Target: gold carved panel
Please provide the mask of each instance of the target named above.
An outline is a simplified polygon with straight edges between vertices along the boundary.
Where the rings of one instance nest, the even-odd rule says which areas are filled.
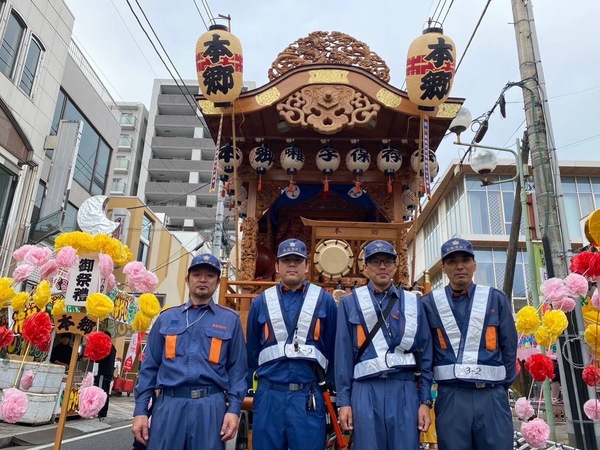
[[[308,86],[294,93],[284,102],[276,105],[280,115],[291,126],[310,127],[320,133],[328,135],[337,133],[345,128],[364,127],[376,119],[380,106],[374,103],[365,95],[348,86],[338,86],[328,85],[326,86]]]
[[[387,89],[382,88],[377,92],[376,97],[380,102],[387,106],[391,108],[396,108],[401,104],[402,98],[398,95],[392,92]]]
[[[444,103],[438,107],[438,111],[436,117],[445,118],[454,118],[457,114],[461,107],[461,105],[459,104],[452,104]]]
[[[313,70],[309,71],[310,77],[308,83],[313,84],[321,84],[325,83],[338,84],[348,84],[348,71],[344,70],[326,69],[321,70]]]
[[[273,87],[255,96],[256,103],[262,106],[267,106],[272,104],[279,99],[281,95],[278,89]]]

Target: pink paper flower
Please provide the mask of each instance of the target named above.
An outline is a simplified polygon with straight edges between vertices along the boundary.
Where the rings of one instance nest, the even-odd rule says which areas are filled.
[[[584,403],[584,411],[587,417],[591,420],[596,421],[600,420],[600,401],[596,399],[590,399]]]
[[[48,261],[52,256],[52,251],[50,248],[33,246],[25,256],[23,261],[34,266],[40,267]]]
[[[541,290],[544,295],[546,301],[551,302],[559,300],[568,295],[568,293],[566,289],[562,279],[555,277],[545,280],[541,287]]]
[[[100,388],[96,386],[91,386],[79,391],[79,409],[78,413],[81,417],[90,418],[97,414],[104,405],[108,395]]]
[[[116,278],[114,274],[110,274],[106,279],[106,292],[109,292],[113,290],[116,286]]]
[[[592,297],[591,298],[591,303],[593,307],[600,310],[600,296],[598,288],[596,288],[593,293]]]
[[[139,281],[130,281],[129,285],[132,291],[145,293],[149,293],[153,292],[158,284],[158,278],[153,272],[147,271],[145,276],[143,280]]]
[[[13,272],[12,277],[15,284],[18,284],[26,280],[34,273],[35,267],[32,265],[24,263],[16,267]]]
[[[30,369],[25,372],[21,378],[20,385],[20,389],[27,391],[32,387],[35,376],[36,375],[32,372],[34,371]]]
[[[521,397],[516,401],[515,406],[515,412],[518,418],[522,420],[527,420],[534,416],[534,409],[531,405],[529,401],[525,397]]]
[[[586,296],[589,289],[588,280],[583,276],[575,273],[571,273],[564,279],[564,283],[567,291],[568,291],[570,296],[576,299],[582,296]]]
[[[25,256],[33,246],[31,245],[23,245],[18,249],[13,252],[13,258],[17,261],[19,262],[24,261],[23,260]]]
[[[74,266],[77,262],[78,257],[76,249],[70,246],[67,246],[60,249],[56,256],[56,261],[59,266],[65,268],[70,268]]]
[[[124,265],[123,272],[126,276],[128,280],[128,283],[135,282],[133,283],[143,282],[146,276],[147,270],[142,262],[138,261],[134,261]]]
[[[527,444],[534,448],[545,448],[550,435],[550,428],[545,421],[539,418],[536,418],[521,425],[521,432]]]
[[[80,391],[84,389],[93,385],[93,373],[91,372],[87,372],[84,377],[81,383],[80,387]]]
[[[574,299],[570,297],[563,297],[562,299],[556,300],[551,302],[553,308],[555,309],[559,309],[566,313],[566,312],[570,312],[574,310],[576,306],[576,303]]]
[[[55,259],[49,259],[45,264],[41,266],[40,271],[40,275],[42,279],[50,281],[58,273],[59,267]]]
[[[100,252],[99,257],[99,268],[101,275],[105,278],[112,274],[114,269],[114,263],[112,259],[109,255]]]
[[[28,399],[26,394],[15,388],[3,389],[3,399],[0,407],[4,421],[8,423],[17,423],[25,414],[28,407]]]

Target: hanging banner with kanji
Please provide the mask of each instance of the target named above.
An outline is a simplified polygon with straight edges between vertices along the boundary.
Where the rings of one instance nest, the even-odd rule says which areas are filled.
[[[80,256],[77,266],[71,269],[65,297],[65,306],[85,307],[85,303],[88,295],[92,293],[98,292],[100,285],[99,257],[97,253],[92,254],[84,254]]]

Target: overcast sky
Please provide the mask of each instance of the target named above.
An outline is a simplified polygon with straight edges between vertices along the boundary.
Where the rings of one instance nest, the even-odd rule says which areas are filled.
[[[207,0],[213,14],[231,15],[233,33],[241,40],[244,54],[244,79],[254,81],[259,86],[268,83],[267,71],[279,53],[290,44],[314,31],[337,31],[348,34],[365,43],[387,63],[391,71],[391,85],[403,87],[406,55],[411,42],[420,35],[428,17],[439,15],[438,3],[445,4],[441,18],[445,16],[444,33],[455,41],[459,61],[465,55],[456,75],[451,96],[466,98],[465,105],[475,117],[486,112],[492,107],[506,83],[519,81],[520,77],[510,0],[492,0],[468,51],[466,47],[487,2],[480,0],[371,0],[367,1],[317,0],[245,0],[223,1]],[[534,16],[549,101],[554,137],[559,159],[600,160],[600,129],[597,109],[600,102],[600,61],[598,21],[600,6],[599,0],[534,0]],[[153,79],[171,77],[138,24],[126,0],[65,0],[75,17],[74,36],[86,56],[99,72],[116,101],[141,102],[149,108]],[[208,22],[202,0],[137,0],[183,79],[196,79],[194,56],[197,38],[206,31],[197,7]],[[490,130],[482,143],[499,147],[513,146],[517,137],[521,137],[524,129],[522,93],[518,87],[507,92],[507,119],[502,119],[497,111],[490,121]],[[436,152],[443,171],[449,160],[462,156],[462,150],[447,138]],[[129,1],[143,22],[143,17],[135,0]],[[463,140],[470,140],[472,135],[466,133]],[[153,33],[145,23],[148,34]]]

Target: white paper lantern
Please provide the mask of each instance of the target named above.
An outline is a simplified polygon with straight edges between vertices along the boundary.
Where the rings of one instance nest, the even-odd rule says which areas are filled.
[[[274,155],[270,148],[264,144],[259,146],[252,149],[249,155],[250,164],[255,171],[260,175],[264,174],[273,166],[275,159]]]
[[[370,166],[371,161],[369,152],[365,149],[359,146],[357,146],[350,151],[349,151],[346,157],[346,165],[349,170],[356,175],[360,175],[366,171]]]
[[[425,167],[424,162],[424,156],[422,151],[417,150],[411,154],[411,166],[415,172],[420,176],[423,176]],[[429,166],[429,170],[431,174],[433,164],[437,164],[437,158],[434,152],[430,151],[428,152]]]
[[[387,176],[393,176],[395,172],[399,170],[402,164],[402,156],[398,150],[390,146],[388,146],[380,151],[377,156],[377,165],[380,171],[381,171]]]
[[[292,145],[286,148],[281,152],[280,159],[281,166],[285,169],[289,176],[289,182],[288,191],[294,193],[295,187],[293,180],[293,175],[303,167],[305,159],[303,152],[296,146],[292,144]]]
[[[243,156],[242,152],[239,148],[235,147],[235,156],[232,144],[229,143],[222,147],[218,151],[218,163],[222,168],[225,173],[229,174],[233,173],[235,168],[239,167],[241,163]]]
[[[402,196],[402,200],[403,204],[408,211],[413,211],[416,207],[416,196],[414,192],[410,189],[406,187],[403,191]]]

